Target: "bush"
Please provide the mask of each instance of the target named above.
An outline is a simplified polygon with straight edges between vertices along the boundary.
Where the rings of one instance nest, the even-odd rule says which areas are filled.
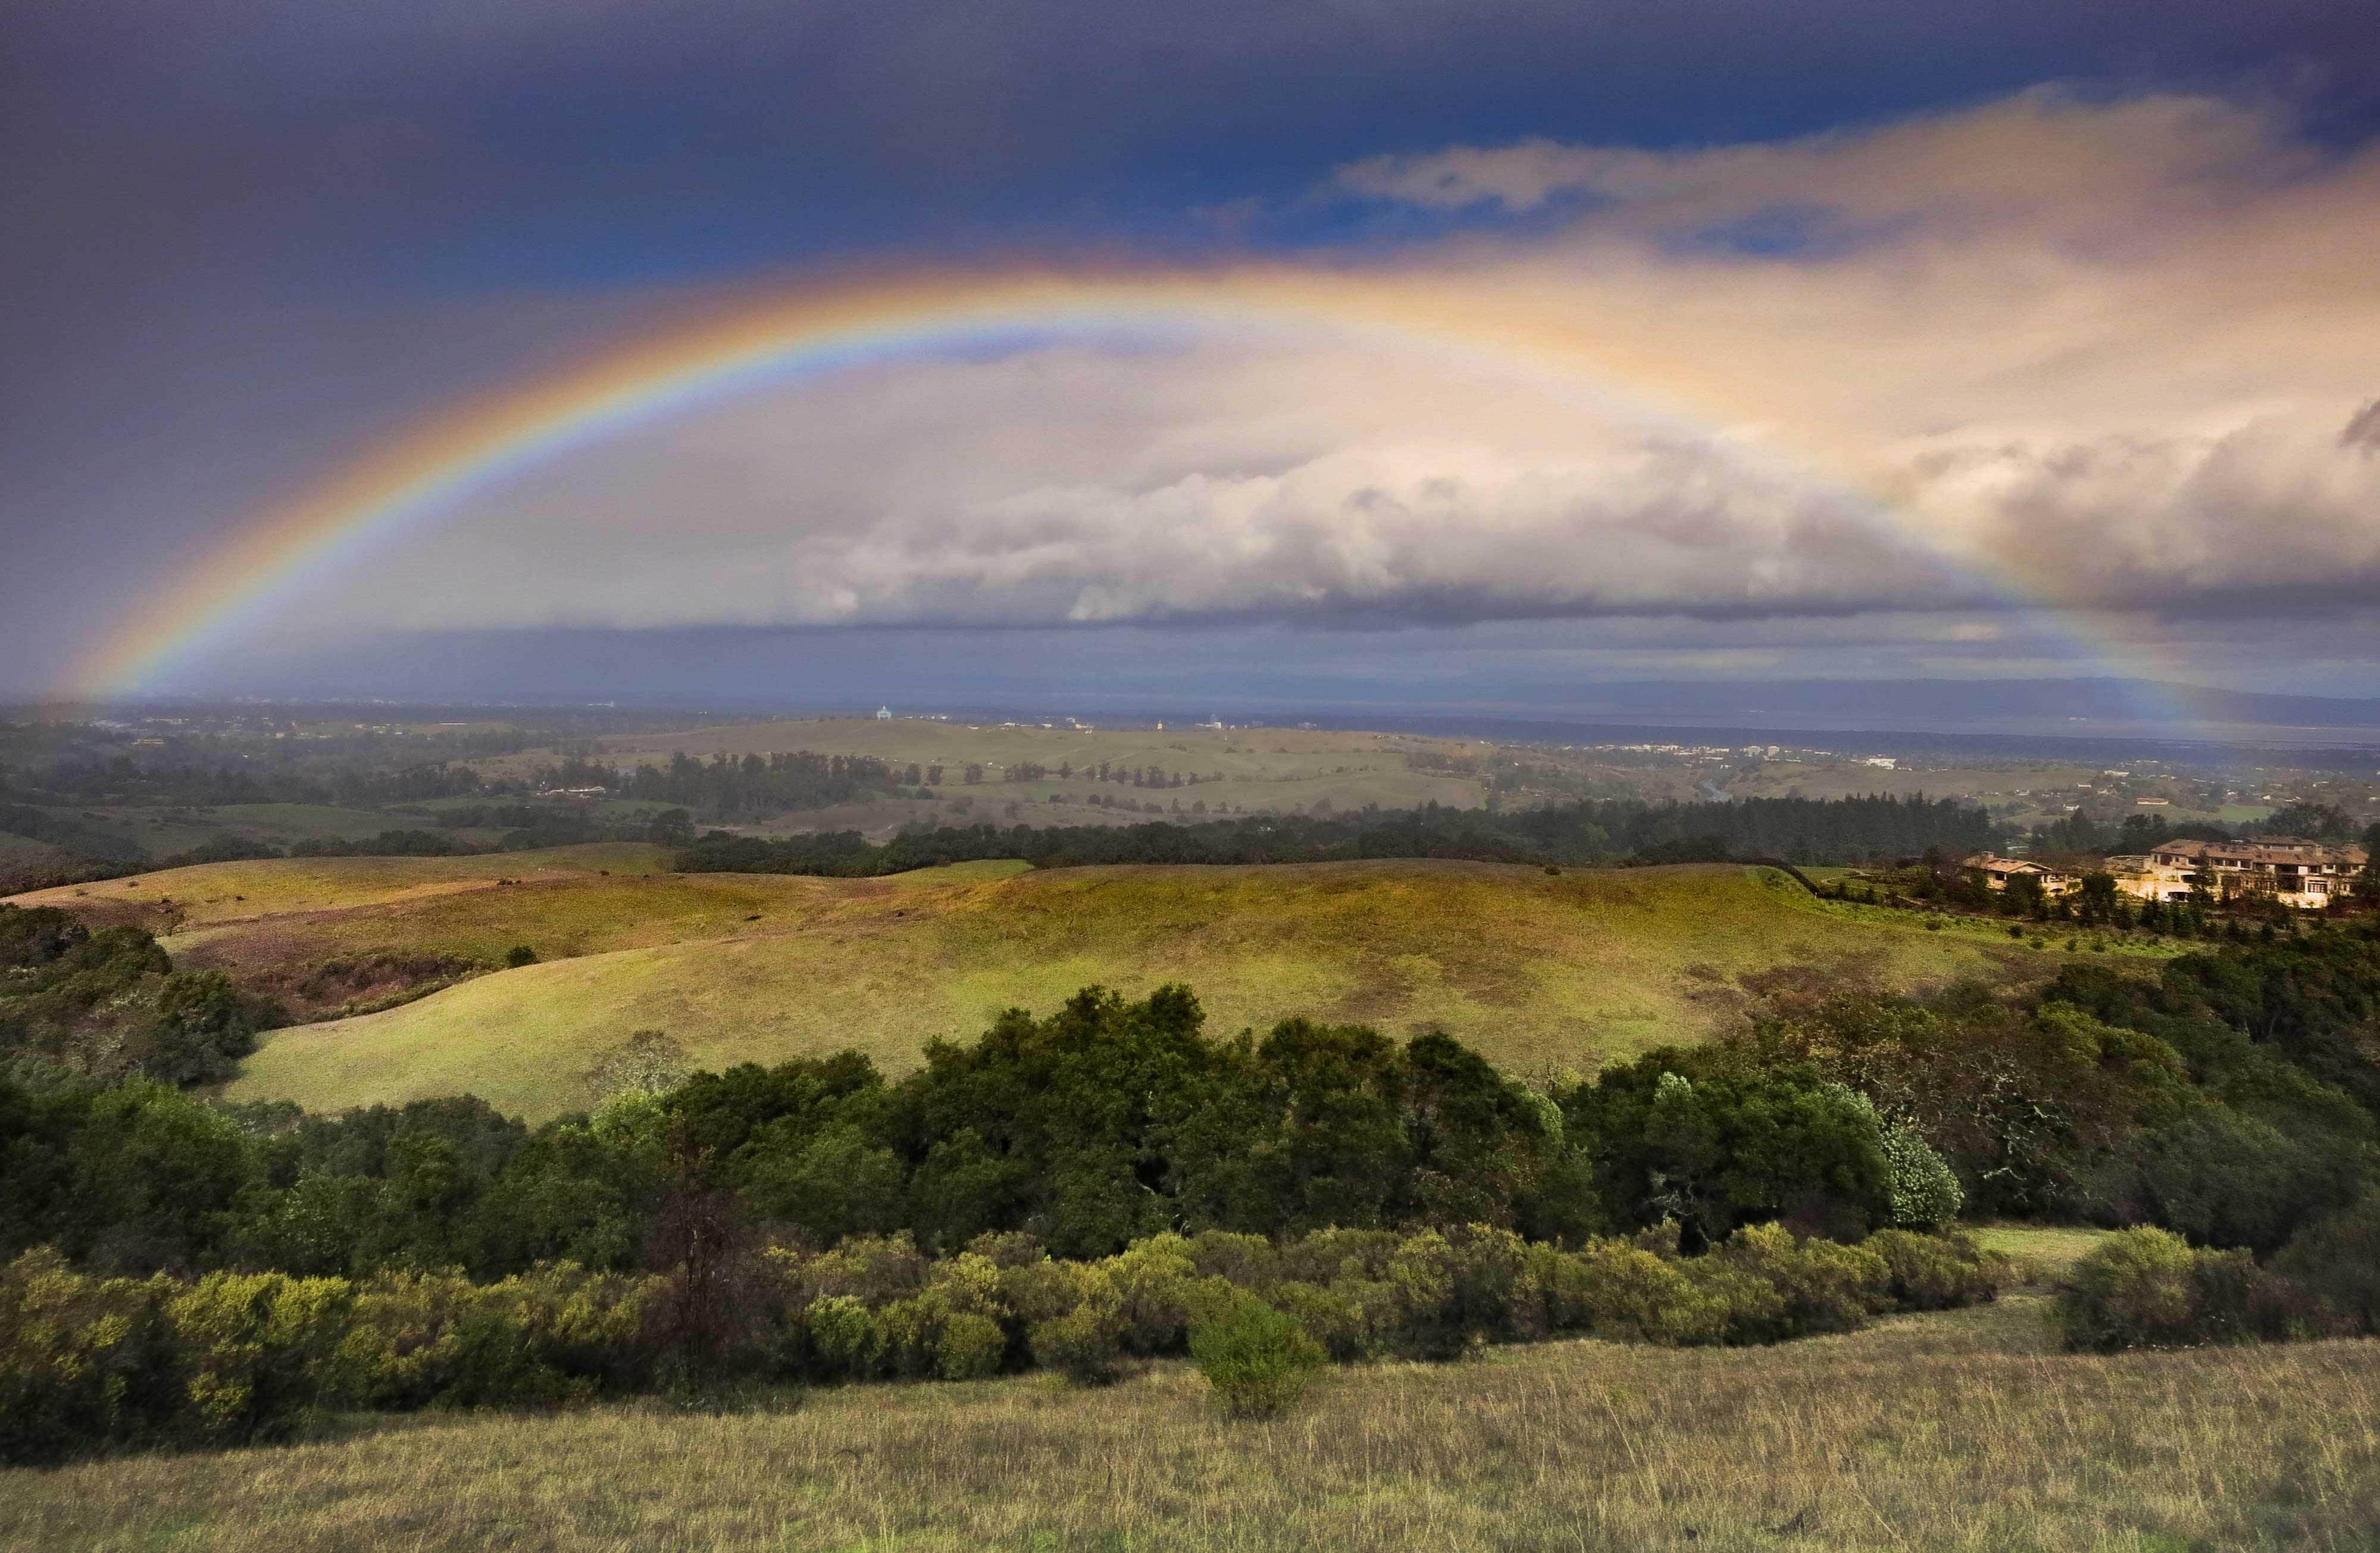
[[[859,1299],[848,1294],[831,1294],[812,1302],[805,1313],[804,1325],[820,1379],[860,1379],[875,1375],[883,1347],[881,1328],[875,1316]]]
[[[1209,1303],[1190,1328],[1190,1352],[1210,1388],[1215,1405],[1227,1418],[1277,1417],[1294,1404],[1312,1377],[1329,1361],[1325,1351],[1296,1320],[1245,1292],[1235,1292]]]
[[[1771,1341],[1815,1334],[1856,1331],[1871,1315],[1888,1306],[1891,1274],[1883,1257],[1873,1251],[1816,1239],[1799,1239],[1778,1224],[1742,1229],[1704,1259],[1720,1269],[1742,1273],[1766,1283],[1778,1298],[1773,1311],[1765,1301],[1735,1312],[1730,1323],[1730,1341]]]
[[[978,1378],[997,1372],[1005,1355],[1007,1337],[1000,1324],[990,1316],[965,1311],[945,1318],[936,1346],[937,1372],[942,1379],[957,1381]]]
[[[360,1406],[407,1411],[427,1406],[439,1400],[454,1383],[462,1316],[480,1293],[461,1274],[401,1270],[381,1274],[359,1286],[353,1306],[351,1324],[342,1344],[342,1361]]]
[[[2380,1194],[2371,1194],[2349,1207],[2301,1230],[2274,1260],[2273,1270],[2288,1292],[2297,1325],[2311,1334],[2329,1336],[2380,1336]]]
[[[1905,1229],[1936,1229],[1955,1221],[1964,1203],[1964,1192],[1952,1170],[1915,1126],[1903,1122],[1885,1126],[1879,1141],[1887,1167],[1887,1183],[1892,1223]]]
[[[1086,1304],[1060,1316],[1037,1323],[1031,1328],[1030,1345],[1035,1362],[1077,1386],[1089,1387],[1110,1385],[1121,1377],[1123,1353],[1119,1322],[1111,1305]]]
[[[351,1397],[340,1345],[347,1331],[354,1296],[352,1286],[344,1279],[296,1279],[281,1274],[212,1273],[176,1295],[164,1308],[176,1352],[185,1410],[177,1434],[204,1443],[224,1444],[286,1437],[321,1406]]]
[[[2119,1232],[2077,1262],[2058,1292],[2053,1313],[2065,1348],[2097,1352],[2186,1347],[2284,1334],[2288,1325],[2285,1293],[2245,1251],[2194,1250],[2178,1237],[2163,1230],[2138,1228]]]
[[[161,1311],[174,1286],[166,1279],[102,1280],[73,1271],[57,1253],[46,1247],[25,1253],[0,1270],[0,1462],[45,1464],[118,1442],[140,1442],[163,1437],[178,1401]]]
[[[2143,1228],[2122,1231],[2078,1260],[2057,1292],[2054,1313],[2063,1347],[2107,1353],[2128,1348],[2185,1346],[2195,1341],[2190,1297],[2194,1252],[2179,1237],[2160,1230]]]
[[[1563,1256],[1546,1290],[1549,1319],[1555,1329],[1583,1331],[1607,1341],[1686,1345],[1719,1341],[1724,1329],[1694,1284],[1675,1260],[1624,1241],[1606,1239],[1590,1242],[1579,1251]]]
[[[1368,1356],[1373,1348],[1371,1329],[1363,1302],[1351,1291],[1296,1281],[1273,1284],[1267,1293],[1277,1308],[1294,1321],[1334,1362],[1348,1363]]]
[[[1125,1251],[1097,1264],[1113,1288],[1120,1339],[1133,1353],[1150,1355],[1179,1351],[1185,1337],[1190,1313],[1189,1304],[1198,1282],[1189,1243],[1178,1235],[1163,1234],[1135,1243]]]
[[[505,954],[505,964],[508,968],[520,968],[539,964],[539,957],[532,946],[520,944],[509,948]]]
[[[1889,1274],[1888,1297],[1896,1307],[1915,1312],[1950,1309],[1995,1300],[2010,1277],[2008,1258],[1981,1251],[1971,1238],[1922,1235],[1900,1230],[1888,1230],[1871,1235],[1862,1245],[1881,1258]]]

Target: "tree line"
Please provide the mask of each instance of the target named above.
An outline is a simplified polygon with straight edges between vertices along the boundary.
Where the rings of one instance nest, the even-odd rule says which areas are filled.
[[[766,839],[711,832],[678,853],[674,867],[687,872],[735,871],[870,877],[966,861],[1013,857],[1042,867],[1136,863],[1261,864],[1418,857],[1572,866],[1780,858],[1797,864],[1856,863],[1877,856],[1980,849],[1991,836],[1985,812],[1954,800],[1875,796],[1826,800],[1767,798],[1730,802],[1657,805],[1627,800],[1592,801],[1505,814],[1430,805],[1410,811],[1365,810],[1342,816],[1245,816],[1193,822],[1156,821],[1123,827],[946,827],[901,834],[876,844],[853,831]]]

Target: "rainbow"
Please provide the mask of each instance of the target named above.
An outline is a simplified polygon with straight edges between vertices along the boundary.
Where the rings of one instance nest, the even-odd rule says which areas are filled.
[[[653,420],[763,384],[897,357],[1026,336],[1109,336],[1161,327],[1276,328],[1384,338],[1536,374],[1609,411],[1689,426],[1761,420],[1767,406],[1747,404],[1723,376],[1682,360],[1650,322],[1567,321],[1450,275],[1435,283],[1361,272],[1273,269],[1088,274],[1051,270],[807,282],[788,294],[739,298],[711,315],[620,347],[541,381],[455,406],[400,434],[252,524],[95,653],[78,678],[95,698],[127,696],[233,630],[257,610],[407,523],[425,520],[511,474]],[[1920,527],[1845,450],[1796,447],[1816,478],[1868,493],[1877,513],[1907,528]],[[1956,558],[2009,598],[2057,614],[2054,579],[2025,579],[1986,557]],[[2098,641],[2095,654],[2122,660],[2123,650]]]

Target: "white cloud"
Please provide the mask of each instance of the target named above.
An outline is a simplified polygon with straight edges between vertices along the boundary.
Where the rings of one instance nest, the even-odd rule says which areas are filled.
[[[1331,334],[1194,334],[1167,348],[1055,346],[991,360],[914,361],[770,393],[625,438],[498,491],[300,606],[305,619],[399,625],[1148,622],[1226,618],[1391,624],[1616,614],[1800,617],[1902,610],[1909,641],[1994,642],[1997,626],[1949,612],[1987,601],[1961,577],[2010,572],[2064,603],[2133,619],[2356,609],[2380,587],[2380,157],[2313,151],[2270,114],[2198,99],[2099,103],[2034,92],[1961,115],[1779,144],[1667,153],[1539,143],[1361,163],[1341,173],[1341,188],[1434,209],[1567,210],[1550,233],[1458,232],[1392,259],[1318,279],[1367,289],[1507,363]],[[1780,208],[1798,210],[1826,240],[1772,252],[1678,240]],[[1613,382],[1675,415],[1585,404],[1574,387]]]

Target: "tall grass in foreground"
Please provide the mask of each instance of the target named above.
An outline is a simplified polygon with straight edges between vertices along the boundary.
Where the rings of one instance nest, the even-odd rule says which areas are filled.
[[[2380,1544],[2380,1342],[2362,1341],[2082,1358],[2046,1352],[2042,1301],[2023,1296],[1972,1310],[1896,1318],[1863,1332],[1760,1350],[1665,1350],[1579,1341],[1498,1350],[1478,1363],[1332,1371],[1288,1419],[1265,1425],[1220,1421],[1190,1366],[1171,1363],[1111,1389],[1055,1392],[1038,1378],[812,1391],[783,1411],[716,1416],[632,1404],[552,1417],[419,1417],[308,1447],[109,1462],[0,1476],[0,1546],[42,1548],[626,1548],[1636,1549],[2362,1549]]]

